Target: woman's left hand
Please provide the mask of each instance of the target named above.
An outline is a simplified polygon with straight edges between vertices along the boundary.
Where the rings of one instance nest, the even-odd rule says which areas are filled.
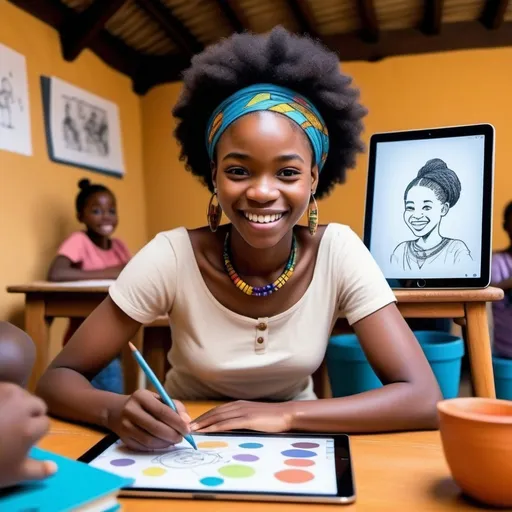
[[[279,403],[268,403],[245,401],[236,401],[215,408],[207,412],[194,420],[190,426],[192,431],[204,433],[221,432],[238,429],[246,429],[265,432],[284,432],[291,429],[293,415],[291,406],[289,402]]]

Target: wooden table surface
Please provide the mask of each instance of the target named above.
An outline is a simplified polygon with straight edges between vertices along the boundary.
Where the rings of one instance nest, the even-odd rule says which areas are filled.
[[[393,290],[395,295],[399,302],[456,302],[460,301],[465,302],[492,302],[503,298],[503,291],[493,287],[488,287],[484,289],[453,290],[447,289],[440,290],[418,289],[401,289]],[[92,293],[107,293],[110,284],[115,281],[103,280],[90,280],[92,281],[68,282],[59,283],[46,281],[37,281],[26,284],[8,286],[6,290],[10,293],[58,292],[77,293],[85,292]]]
[[[356,503],[345,507],[346,511],[403,512],[427,512],[483,510],[462,496],[457,486],[453,483],[443,455],[439,431],[351,436],[351,443],[356,491]],[[337,505],[272,503],[213,501],[120,498],[124,511],[131,512],[153,511],[160,512],[172,510],[182,512],[239,512],[242,507],[249,512],[259,511],[270,512],[322,512],[341,508]],[[51,432],[39,443],[39,447],[76,459],[100,440],[103,434],[94,430],[52,419]],[[196,417],[213,405],[197,402],[188,404],[188,410],[192,417]]]

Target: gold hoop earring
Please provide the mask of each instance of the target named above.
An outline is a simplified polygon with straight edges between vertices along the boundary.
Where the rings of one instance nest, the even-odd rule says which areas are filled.
[[[310,202],[308,208],[308,225],[311,236],[314,236],[317,230],[318,224],[318,206],[313,193],[312,192]]]
[[[222,215],[222,209],[218,201],[217,192],[215,188],[208,205],[207,216],[207,222],[212,232],[216,232],[220,223]],[[214,200],[216,200],[217,204],[214,204]]]

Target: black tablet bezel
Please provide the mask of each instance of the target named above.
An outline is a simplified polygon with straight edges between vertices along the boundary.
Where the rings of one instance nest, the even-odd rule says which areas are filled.
[[[271,438],[287,437],[330,438],[334,439],[334,455],[336,474],[337,494],[297,493],[281,493],[269,492],[261,493],[237,491],[207,490],[188,490],[169,488],[159,488],[126,487],[120,490],[120,496],[137,496],[166,497],[202,499],[237,499],[241,500],[248,499],[253,500],[258,498],[264,501],[306,501],[325,502],[334,501],[341,503],[353,503],[355,499],[355,490],[349,437],[345,434],[311,434],[290,432],[279,434],[269,434],[250,431],[231,432],[210,434],[201,434],[209,437],[249,435],[256,439],[260,437]],[[86,463],[91,462],[119,439],[115,434],[108,434],[76,460]]]
[[[480,277],[472,278],[443,278],[425,279],[420,276],[416,278],[399,278],[385,277],[391,287],[397,289],[403,288],[408,289],[435,289],[486,288],[490,283],[490,266],[492,246],[492,218],[494,155],[494,142],[495,130],[491,124],[476,124],[472,125],[380,133],[372,135],[370,139],[367,183],[363,240],[369,251],[371,246],[371,227],[373,215],[373,204],[375,181],[377,143],[388,142],[432,139],[479,135],[485,135],[484,154],[483,197],[482,222],[482,243]]]

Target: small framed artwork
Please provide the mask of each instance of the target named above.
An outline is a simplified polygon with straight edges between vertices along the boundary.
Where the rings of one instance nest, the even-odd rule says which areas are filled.
[[[29,103],[26,61],[23,55],[0,43],[0,149],[28,156],[32,155],[31,129]]]
[[[42,76],[41,81],[47,143],[49,156],[53,161],[115,176],[122,177],[125,171],[120,125],[119,110],[116,104],[66,82],[58,78]]]

